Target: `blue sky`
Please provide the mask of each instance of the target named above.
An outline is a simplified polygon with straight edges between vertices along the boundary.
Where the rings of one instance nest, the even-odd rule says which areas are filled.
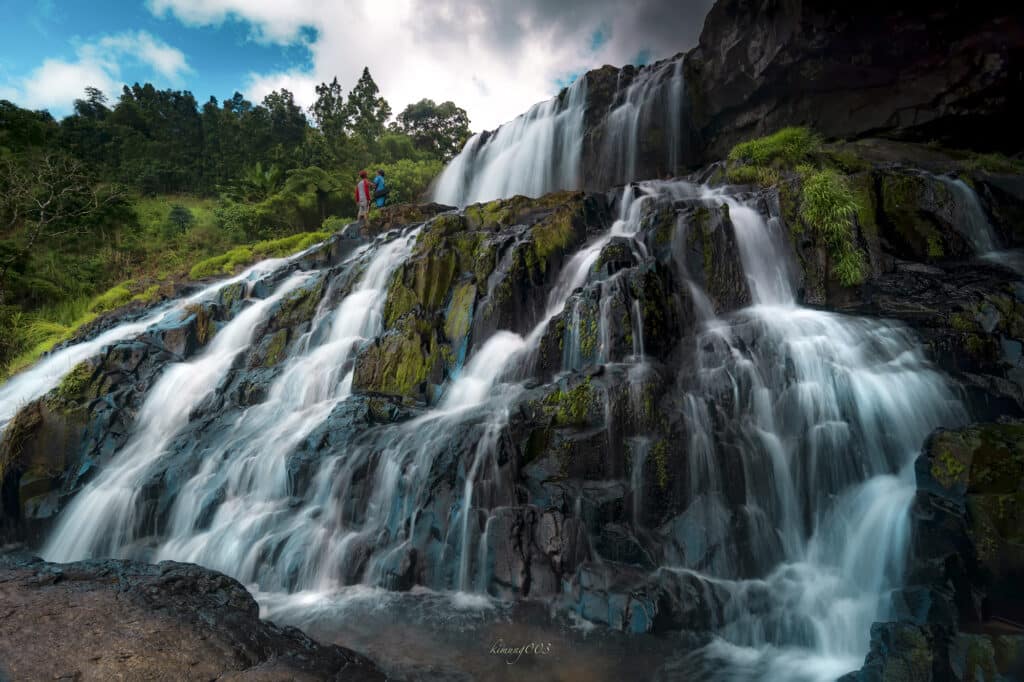
[[[418,3],[411,0],[161,0],[30,1],[0,0],[0,96],[27,107],[48,109],[56,116],[67,114],[86,85],[100,87],[114,100],[123,83],[152,81],[156,86],[190,90],[201,103],[212,94],[221,100],[239,90],[255,101],[274,88],[288,87],[305,106],[313,101],[315,84],[336,76],[346,90],[352,87],[363,67],[367,65],[396,113],[409,103],[426,96],[439,101],[450,99],[468,110],[474,130],[493,127],[553,94],[575,75],[595,66],[661,58],[690,47],[695,41],[709,0],[670,3],[665,0],[641,0],[624,14],[621,4],[603,0],[523,0],[514,4],[497,0],[434,0]]]

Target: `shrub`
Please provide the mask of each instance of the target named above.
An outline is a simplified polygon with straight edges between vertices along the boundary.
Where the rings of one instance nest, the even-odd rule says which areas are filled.
[[[767,136],[741,143],[733,147],[728,156],[729,161],[746,161],[760,166],[778,162],[787,167],[791,167],[809,158],[819,147],[821,143],[820,137],[807,128],[801,127],[787,127]]]
[[[800,218],[821,237],[827,246],[832,259],[834,274],[845,287],[863,282],[863,257],[854,242],[853,218],[860,208],[856,198],[844,178],[832,170],[822,170],[810,174],[804,182],[800,212]]]
[[[89,306],[89,310],[96,313],[100,313],[115,309],[128,303],[131,299],[132,295],[128,287],[131,283],[122,283],[111,288],[93,299]]]
[[[179,204],[173,204],[168,214],[167,223],[171,233],[177,232],[178,233],[184,232],[194,223],[195,219],[191,211],[187,208]]]
[[[213,276],[233,274],[238,267],[245,266],[262,259],[285,257],[304,250],[324,240],[330,235],[326,232],[308,232],[272,240],[265,240],[252,245],[237,247],[223,254],[206,259],[195,264],[190,270],[189,275],[190,279],[200,279]]]

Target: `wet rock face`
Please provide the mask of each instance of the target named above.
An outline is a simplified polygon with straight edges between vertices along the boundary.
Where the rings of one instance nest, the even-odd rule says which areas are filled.
[[[1024,26],[1018,13],[993,12],[962,4],[922,5],[910,10],[872,2],[871,8],[844,8],[818,0],[797,0],[781,3],[764,0],[720,0],[707,16],[698,47],[685,56],[687,103],[700,163],[722,158],[735,143],[795,124],[808,125],[833,138],[850,138],[879,133],[923,141],[938,139],[955,148],[1018,149],[1024,142],[1024,133],[1013,123],[1024,105],[1017,81],[1024,66]]]
[[[977,424],[958,430],[940,430],[931,436],[916,464],[919,491],[911,513],[913,541],[904,588],[893,597],[894,615],[900,622],[876,623],[872,629],[871,649],[861,670],[842,678],[843,682],[864,682],[893,679],[934,679],[964,681],[975,679],[1012,680],[1024,675],[1024,635],[1013,623],[1020,622],[1024,571],[1024,557],[1018,503],[1024,489],[1024,422],[1008,421],[1000,423]]]
[[[0,627],[0,675],[6,679],[98,679],[207,680],[211,679],[384,681],[385,677],[371,661],[343,647],[322,645],[294,628],[282,628],[258,618],[258,605],[239,583],[225,575],[193,565],[169,562],[153,565],[113,560],[56,565],[20,554],[0,554],[0,595],[5,611]]]

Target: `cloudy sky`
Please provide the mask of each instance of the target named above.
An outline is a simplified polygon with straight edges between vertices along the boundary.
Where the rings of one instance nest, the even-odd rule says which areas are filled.
[[[89,84],[116,98],[122,83],[150,81],[157,86],[191,90],[201,103],[211,95],[223,100],[237,89],[256,102],[271,90],[286,86],[305,107],[313,101],[315,84],[337,76],[345,91],[351,88],[366,65],[396,113],[417,99],[452,100],[469,112],[473,130],[490,129],[554,94],[583,70],[604,64],[647,63],[694,46],[711,0],[423,0],[141,0],[134,2],[111,0],[0,0],[0,98],[60,116],[70,112],[72,103]]]

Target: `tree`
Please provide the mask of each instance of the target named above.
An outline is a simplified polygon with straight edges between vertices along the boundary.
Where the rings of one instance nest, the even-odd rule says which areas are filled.
[[[348,127],[348,114],[343,93],[336,76],[330,83],[322,83],[316,87],[317,99],[310,108],[310,113],[319,129],[327,136],[344,136]]]
[[[308,122],[301,108],[295,103],[293,94],[285,88],[278,91],[274,91],[265,96],[262,103],[267,112],[270,126],[270,134],[275,144],[294,147],[302,143],[304,135]]]
[[[101,188],[91,182],[81,162],[63,153],[50,151],[30,158],[5,157],[0,160],[0,222],[10,233],[21,226],[22,234],[19,246],[5,255],[0,263],[0,306],[4,301],[6,277],[11,267],[26,257],[37,245],[85,231],[91,219],[107,208],[123,202],[126,195],[120,187]]]
[[[438,105],[431,99],[423,99],[418,102],[407,106],[397,117],[398,126],[401,131],[413,138],[417,147],[445,161],[449,160],[461,150],[470,134],[467,112],[450,101]]]
[[[223,189],[224,196],[236,202],[256,202],[263,201],[282,188],[285,177],[284,172],[276,164],[265,167],[260,161],[252,166],[246,168],[240,176]]]
[[[369,143],[375,142],[384,134],[386,124],[392,113],[390,106],[384,98],[379,96],[379,90],[370,73],[365,66],[362,74],[354,89],[349,93],[346,109],[352,132],[359,138]]]
[[[344,185],[338,177],[318,167],[312,166],[289,171],[285,186],[285,192],[297,196],[310,191],[314,192],[318,213],[321,221],[327,217],[328,202],[331,195],[341,190]]]
[[[186,207],[179,204],[174,204],[169,211],[167,222],[172,232],[184,232],[191,226],[194,221],[194,217],[191,211]]]
[[[100,120],[106,117],[110,112],[107,106],[107,97],[101,90],[88,85],[85,89],[85,99],[76,99],[74,102],[74,109],[76,114],[81,117]]]

